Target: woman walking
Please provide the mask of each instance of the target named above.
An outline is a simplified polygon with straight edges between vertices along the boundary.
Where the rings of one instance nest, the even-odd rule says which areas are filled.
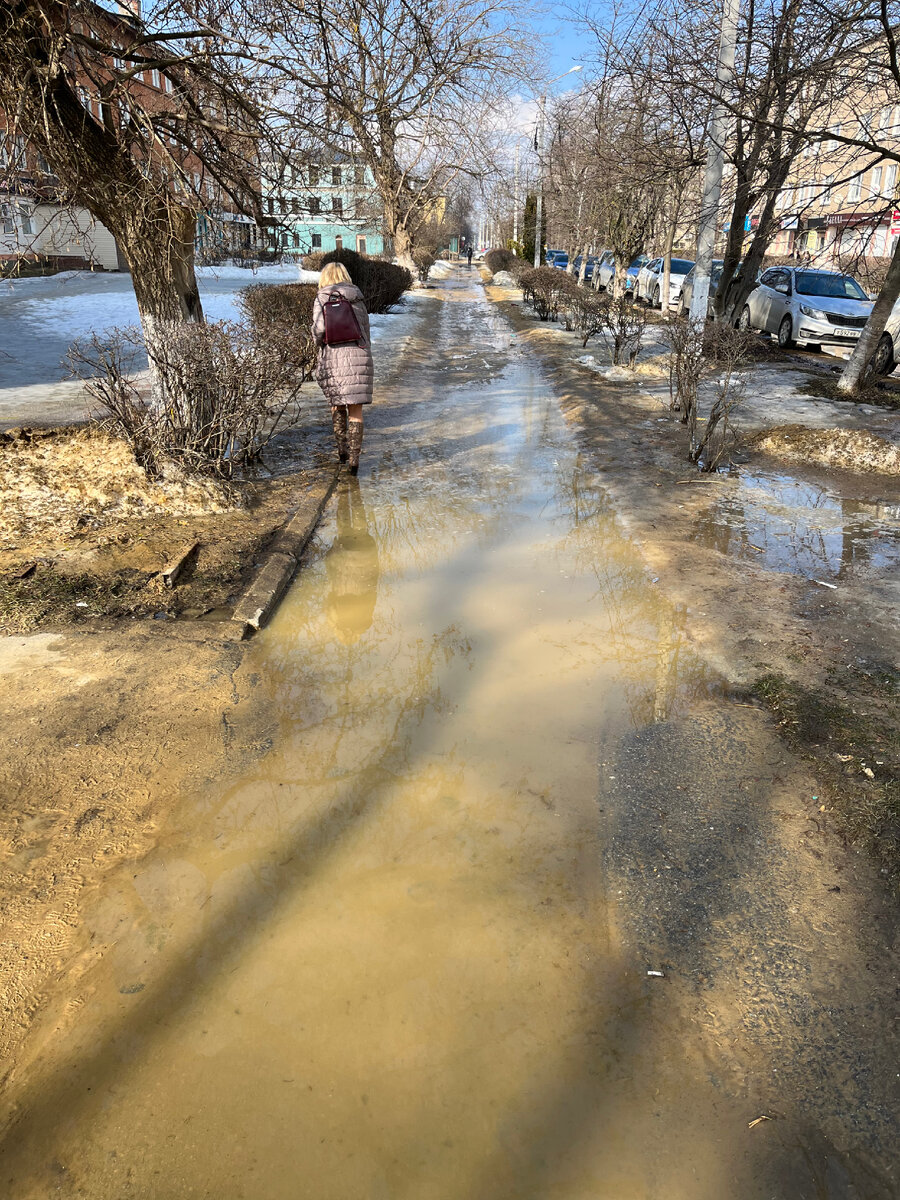
[[[341,263],[327,263],[321,273],[318,292],[313,309],[313,335],[319,350],[316,378],[331,407],[333,426],[340,462],[349,462],[350,474],[357,475],[363,437],[363,405],[372,403],[373,373],[369,319],[361,291],[351,281],[348,272]]]

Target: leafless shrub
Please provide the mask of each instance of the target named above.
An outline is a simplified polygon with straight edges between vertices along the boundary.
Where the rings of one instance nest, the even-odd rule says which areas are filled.
[[[582,337],[582,348],[586,347],[590,338],[598,335],[608,322],[608,315],[606,311],[610,303],[607,297],[585,289],[580,289],[569,301],[569,309],[573,316],[575,326]]]
[[[493,249],[484,254],[484,263],[487,268],[492,274],[496,274],[501,271],[506,271],[512,273],[516,261],[518,256],[510,250],[502,249]]]
[[[570,276],[563,272],[550,267],[541,267],[523,272],[521,282],[525,296],[542,322],[557,318],[562,302],[572,296],[578,285]]]
[[[690,441],[689,460],[695,463],[703,459],[704,471],[716,470],[729,445],[729,416],[744,397],[746,382],[742,370],[753,358],[753,335],[721,322],[698,322],[686,317],[678,317],[670,323],[668,331],[669,348],[670,409],[682,413],[681,422],[688,427]],[[716,371],[715,396],[702,437],[697,436],[699,387],[704,375]]]
[[[188,469],[231,478],[236,469],[258,459],[277,430],[296,421],[298,392],[310,369],[309,359],[303,357],[303,339],[275,324],[263,338],[252,325],[227,322],[185,324],[172,330],[170,338],[154,351],[156,373],[165,381],[166,405],[156,405],[140,386],[133,367],[143,347],[137,329],[114,330],[104,337],[97,335],[70,348],[68,359],[73,374],[84,380],[87,392],[94,402],[96,418],[129,443],[137,460],[151,477],[160,473],[166,460],[173,460]]]
[[[703,435],[692,448],[689,458],[694,462],[702,461],[704,471],[715,471],[729,450],[731,439],[730,416],[743,400],[746,392],[746,376],[742,371],[752,360],[753,334],[720,322],[713,322],[706,327],[704,345],[707,361],[717,372],[715,383],[716,392]]]
[[[597,297],[606,302],[597,310],[596,317],[598,327],[596,331],[609,352],[613,365],[620,365],[627,360],[628,367],[633,368],[642,344],[643,335],[646,323],[646,310],[622,296],[611,300],[606,297]]]
[[[691,449],[694,447],[696,435],[698,389],[706,364],[704,354],[704,322],[691,320],[688,316],[678,316],[668,326],[670,411],[682,412],[681,422],[689,427]]]
[[[427,279],[431,268],[434,264],[436,260],[434,255],[429,251],[423,247],[416,247],[412,253],[413,260],[415,264],[419,280],[424,283]]]

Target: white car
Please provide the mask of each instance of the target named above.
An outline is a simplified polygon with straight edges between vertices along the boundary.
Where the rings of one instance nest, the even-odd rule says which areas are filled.
[[[653,307],[660,307],[663,282],[664,258],[660,257],[652,260],[644,265],[638,273],[635,291],[635,298],[644,300]],[[673,257],[670,262],[669,304],[674,306],[678,301],[685,278],[695,265],[693,261]]]
[[[740,317],[740,327],[774,333],[781,348],[788,349],[795,343],[853,346],[867,322],[873,304],[857,281],[850,275],[819,268],[776,266],[765,271],[749,297]]]

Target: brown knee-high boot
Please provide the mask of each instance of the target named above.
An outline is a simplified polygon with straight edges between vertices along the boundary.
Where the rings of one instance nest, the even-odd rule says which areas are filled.
[[[349,468],[352,475],[357,475],[363,439],[363,420],[349,420],[348,425],[349,457]]]
[[[334,405],[332,409],[332,419],[334,435],[338,451],[339,459],[341,463],[347,462],[349,455],[348,430],[348,416],[346,407],[342,405]]]

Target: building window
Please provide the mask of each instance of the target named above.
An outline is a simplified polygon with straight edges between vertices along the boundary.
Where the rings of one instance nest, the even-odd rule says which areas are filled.
[[[319,215],[321,211],[321,203],[320,198],[316,196],[317,197],[309,197],[308,204],[310,215]]]
[[[833,188],[834,176],[830,175],[824,181],[824,187],[821,196],[821,202],[822,206],[826,207],[831,204],[833,197]]]
[[[332,196],[332,212],[339,215],[343,213],[343,204],[342,197],[338,196]]]
[[[293,249],[299,249],[300,242],[298,233],[294,232],[292,236]]]
[[[150,72],[150,78],[152,86],[156,88],[160,88],[160,74],[159,70],[154,68]]]
[[[322,243],[322,239],[321,234],[315,233],[311,235],[311,249],[316,250],[321,249]]]
[[[849,202],[855,202],[860,200],[862,191],[862,178],[858,176],[850,181],[848,191],[847,198]]]
[[[365,236],[358,235],[356,239],[356,248],[358,253],[363,254],[367,254],[367,240]]]
[[[3,202],[0,206],[0,226],[4,235],[15,234],[15,223],[11,205]]]
[[[832,139],[827,142],[827,150],[830,152],[836,152],[840,144],[836,140]],[[842,125],[838,124],[830,128],[829,132],[839,137],[841,135]]]
[[[343,237],[339,235],[335,237],[335,250],[339,250],[343,249]]]
[[[274,200],[271,196],[267,200],[267,206],[268,214],[274,215]]]
[[[366,182],[366,174],[365,176],[366,169],[364,165],[357,165],[354,169],[354,181],[357,186],[364,186]]]
[[[872,198],[880,196],[881,192],[882,172],[882,166],[874,168],[871,172],[869,194]]]
[[[342,180],[342,171],[340,167],[332,167],[331,174],[331,178],[332,186],[341,186]]]
[[[898,167],[897,163],[890,163],[885,167],[884,186],[884,193],[886,198],[891,200],[895,199],[896,188]]]

